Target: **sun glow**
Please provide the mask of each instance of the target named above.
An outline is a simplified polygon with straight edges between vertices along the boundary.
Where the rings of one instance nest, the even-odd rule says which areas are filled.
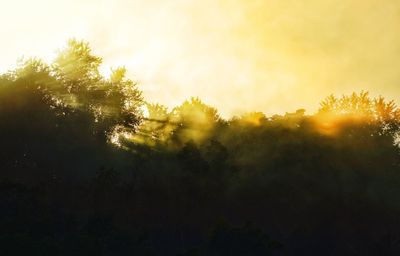
[[[337,114],[329,113],[324,113],[326,114],[321,114],[316,117],[314,121],[314,124],[317,131],[322,134],[328,136],[337,136],[340,131],[340,125],[342,122],[343,117],[338,116]]]
[[[329,136],[338,136],[340,133],[346,126],[365,123],[365,124],[369,123],[370,124],[377,121],[370,116],[364,114],[358,113],[349,113],[345,114],[335,113],[319,113],[313,117],[314,126],[318,132],[324,135]]]
[[[54,52],[69,38],[88,39],[96,55],[104,57],[104,64],[101,70],[102,74],[110,75],[110,67],[125,66],[131,79],[137,81],[146,99],[152,102],[158,102],[172,108],[192,96],[198,96],[217,108],[222,116],[229,117],[251,111],[261,111],[267,114],[291,112],[300,107],[312,112],[318,108],[316,101],[331,93],[341,94],[364,89],[374,94],[379,93],[393,97],[400,96],[398,69],[400,62],[398,55],[400,49],[399,22],[400,1],[388,0],[383,4],[374,0],[327,1],[313,0],[303,2],[287,0],[213,0],[196,1],[178,0],[165,1],[161,0],[146,1],[142,0],[83,0],[39,1],[17,0],[1,4],[3,13],[0,17],[0,22],[3,33],[0,50],[1,57],[0,70],[5,71],[13,67],[17,58],[23,55],[36,56],[49,60],[54,56]]]

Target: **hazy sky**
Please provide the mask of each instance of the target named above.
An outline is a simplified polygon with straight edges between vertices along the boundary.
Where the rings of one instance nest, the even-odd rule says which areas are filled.
[[[0,26],[2,35],[0,42],[0,72],[14,67],[18,56],[37,56],[49,60],[68,38],[84,39],[90,42],[95,53],[104,58],[103,72],[107,73],[110,66],[126,66],[132,79],[137,80],[147,100],[173,106],[192,96],[199,96],[207,103],[216,107],[225,115],[237,114],[246,111],[257,110],[269,113],[282,113],[300,108],[315,110],[320,100],[331,93],[340,94],[366,89],[374,95],[380,94],[398,101],[400,94],[400,0],[195,0],[12,0],[0,0]]]

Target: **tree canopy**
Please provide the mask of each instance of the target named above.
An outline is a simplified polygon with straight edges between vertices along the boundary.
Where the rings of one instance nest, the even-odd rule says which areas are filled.
[[[143,97],[136,82],[129,80],[125,67],[113,68],[110,77],[105,77],[98,71],[103,60],[93,53],[88,43],[71,39],[50,64],[35,58],[24,60],[16,69],[0,76],[0,207],[0,255],[42,255],[48,253],[55,255],[229,255],[394,255],[400,254],[399,239],[400,152],[399,148],[400,110],[394,101],[372,96],[366,91],[338,97],[331,95],[321,101],[319,111],[310,115],[303,109],[279,115],[268,116],[261,112],[253,112],[227,119],[222,118],[216,109],[197,98],[192,98],[171,109]]]

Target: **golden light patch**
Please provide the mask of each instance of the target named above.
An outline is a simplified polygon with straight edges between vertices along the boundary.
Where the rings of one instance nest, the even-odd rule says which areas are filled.
[[[328,112],[329,113],[319,113],[312,117],[315,129],[320,133],[327,136],[338,136],[344,127],[350,124],[356,124],[367,123],[372,120],[370,116],[362,114],[348,113],[350,114],[340,114]]]

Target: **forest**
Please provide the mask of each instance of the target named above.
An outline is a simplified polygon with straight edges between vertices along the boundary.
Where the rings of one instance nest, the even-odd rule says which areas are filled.
[[[262,112],[253,112],[225,119],[218,114],[218,110],[194,97],[171,109],[144,98],[137,83],[129,79],[123,67],[113,69],[110,77],[104,77],[99,70],[103,58],[94,55],[88,42],[70,39],[65,48],[61,49],[51,64],[36,58],[24,59],[15,69],[0,75],[0,255],[149,255],[204,256],[315,255],[400,255],[400,110],[394,101],[372,96],[366,91],[340,96],[331,95],[320,99],[320,109],[311,115],[302,108],[285,114],[267,116]]]

